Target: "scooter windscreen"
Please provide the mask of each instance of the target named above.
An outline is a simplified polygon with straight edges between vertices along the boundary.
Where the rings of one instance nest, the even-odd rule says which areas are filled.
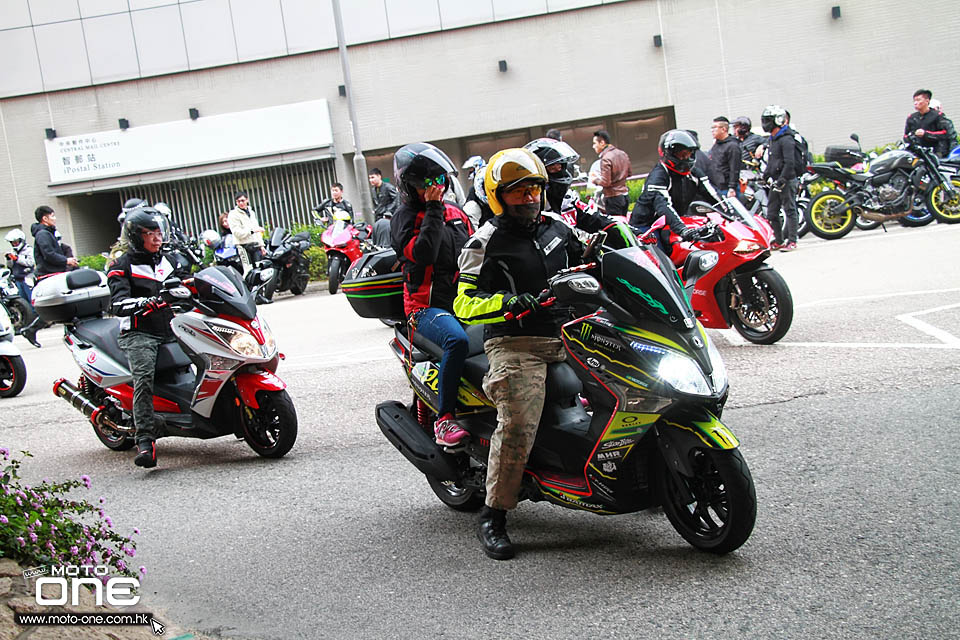
[[[253,296],[243,282],[237,271],[229,267],[211,266],[200,271],[194,277],[194,285],[197,291],[198,300],[218,314],[231,315],[248,320],[254,319],[258,313]]]
[[[692,330],[696,325],[694,313],[685,294],[677,272],[670,260],[656,249],[643,247],[633,247],[605,253],[602,260],[602,275],[605,288],[612,299],[637,318],[650,318],[667,324],[678,331]]]
[[[280,246],[283,242],[286,232],[285,228],[281,227],[276,227],[273,232],[270,239],[270,247],[274,249]]]

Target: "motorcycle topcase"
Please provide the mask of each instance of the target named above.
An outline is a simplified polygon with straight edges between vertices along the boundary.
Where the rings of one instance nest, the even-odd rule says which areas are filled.
[[[342,285],[342,289],[353,309],[360,317],[396,320],[405,319],[403,300],[403,278],[393,249],[385,249],[365,254],[352,265]]]
[[[860,157],[851,153],[857,151],[857,147],[840,145],[830,145],[826,147],[824,157],[826,162],[839,162],[841,166],[849,168],[863,160]]]
[[[76,318],[87,318],[99,316],[108,310],[110,302],[110,295],[106,275],[102,272],[87,268],[52,275],[39,281],[32,291],[32,303],[42,321],[50,323],[59,322],[70,322]]]

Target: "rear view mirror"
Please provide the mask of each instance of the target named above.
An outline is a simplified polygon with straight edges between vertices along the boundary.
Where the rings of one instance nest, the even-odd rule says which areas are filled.
[[[719,260],[719,256],[715,251],[702,250],[691,252],[686,259],[683,266],[683,271],[684,285],[688,287],[692,285],[699,279],[715,267]]]

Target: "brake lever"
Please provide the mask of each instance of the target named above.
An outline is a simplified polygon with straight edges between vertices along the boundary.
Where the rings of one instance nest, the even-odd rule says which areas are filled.
[[[504,313],[504,318],[507,320],[521,319],[531,314],[533,310],[528,310],[515,315],[511,312]],[[550,297],[540,303],[539,308],[545,308],[553,306],[556,302],[556,297]]]

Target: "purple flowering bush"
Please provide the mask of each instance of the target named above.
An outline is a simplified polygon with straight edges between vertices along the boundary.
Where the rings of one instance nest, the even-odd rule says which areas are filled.
[[[137,577],[138,571],[127,565],[136,554],[136,543],[130,538],[115,532],[111,519],[103,511],[103,497],[96,506],[84,500],[73,500],[68,494],[78,488],[91,489],[91,479],[85,475],[78,480],[51,482],[47,479],[34,486],[21,484],[18,472],[23,460],[11,457],[9,450],[0,446],[0,454],[5,465],[0,476],[0,557],[9,557],[28,567],[48,565],[107,566],[111,576]],[[21,451],[24,459],[32,456],[29,452]],[[138,574],[145,574],[145,568],[140,566]]]

